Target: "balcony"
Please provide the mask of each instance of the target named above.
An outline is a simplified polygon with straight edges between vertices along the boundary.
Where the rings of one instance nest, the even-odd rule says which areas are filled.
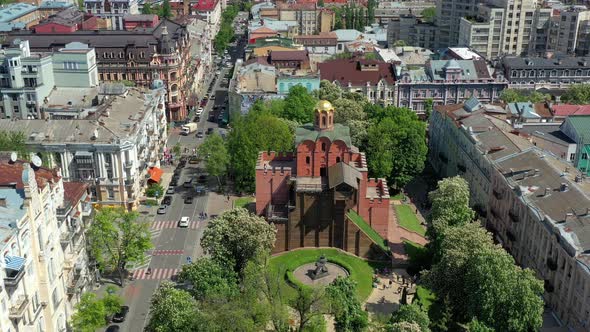
[[[81,215],[84,217],[90,216],[92,212],[92,205],[89,203],[82,203],[82,208]]]
[[[71,279],[66,288],[66,291],[68,295],[73,295],[79,293],[84,285],[85,278],[83,278],[82,273],[78,270],[74,273],[74,277]]]
[[[512,211],[509,212],[509,217],[512,222],[517,223],[520,221],[520,218],[518,214]]]
[[[23,318],[24,314],[29,303],[29,299],[28,296],[24,295],[20,295],[14,305],[10,307],[9,312],[9,318],[17,320]]]
[[[23,276],[25,272],[25,268],[24,267],[25,263],[25,259],[20,257],[12,256],[7,256],[6,261],[6,266],[5,270],[6,276],[4,279],[4,283],[6,287],[17,287]]]
[[[79,232],[75,234],[72,240],[74,251],[74,252],[79,253],[80,251],[84,246],[84,240],[83,232]]]
[[[129,169],[133,167],[133,162],[131,161],[127,161],[124,163],[124,167],[127,169]]]
[[[288,209],[289,211],[288,205],[269,205],[267,209],[267,216],[266,216],[269,221],[287,221],[288,219]]]
[[[554,259],[550,257],[551,258],[547,258],[547,265],[550,270],[553,271],[557,270],[557,261]]]
[[[73,233],[68,230],[65,231],[65,232],[60,235],[60,242],[63,248],[67,247],[71,242],[72,236],[73,238]]]

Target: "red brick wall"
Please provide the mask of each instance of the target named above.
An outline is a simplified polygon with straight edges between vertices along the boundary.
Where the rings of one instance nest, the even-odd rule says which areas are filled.
[[[312,176],[313,162],[313,152],[315,148],[315,142],[307,140],[300,143],[297,147],[297,176]],[[310,161],[308,165],[306,162],[306,157],[309,157]]]
[[[276,169],[268,168],[266,170],[262,169],[256,169],[256,213],[260,215],[265,212],[266,207],[272,202],[274,204],[284,204],[288,202],[289,196],[289,185],[288,181],[292,173],[291,168],[274,168]],[[262,152],[259,156],[258,164],[260,164],[263,160],[268,161],[289,161],[293,160],[293,153],[288,153]]]
[[[46,23],[44,24],[40,24],[34,27],[34,29],[36,33],[65,33],[63,34],[71,33],[75,32],[77,30],[76,26],[69,26],[53,23]]]
[[[363,177],[367,181],[361,181],[359,194],[360,197],[358,214],[373,228],[384,238],[388,238],[389,216],[389,198],[380,199],[378,198],[372,199],[366,198],[367,188],[377,186],[381,188],[381,190],[387,190],[387,188],[382,188],[381,180],[377,179],[367,179],[367,173],[363,171]]]

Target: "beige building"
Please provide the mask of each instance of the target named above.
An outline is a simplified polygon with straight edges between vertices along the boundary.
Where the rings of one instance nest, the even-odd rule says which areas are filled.
[[[88,285],[89,277],[85,255],[85,244],[81,220],[90,214],[90,206],[82,207],[86,186],[82,184],[64,185],[60,172],[41,167],[35,161],[31,164],[19,161],[10,161],[4,158],[0,161],[0,218],[1,256],[0,305],[3,313],[0,317],[0,331],[64,331],[80,292]],[[71,213],[73,208],[79,210],[64,219],[63,213]]]
[[[530,53],[540,55],[549,55],[555,53],[582,55],[588,55],[590,52],[590,11],[584,6],[579,5],[563,8],[541,8],[537,10],[533,41],[534,41],[530,46]]]
[[[489,1],[482,5],[478,6],[478,11],[476,15],[462,17],[460,20],[458,45],[468,46],[488,59],[493,59],[505,54],[509,54],[520,55],[529,51],[529,46],[531,41],[536,4],[534,0],[499,1]]]
[[[489,201],[489,216],[487,226],[494,233],[497,240],[512,254],[519,265],[533,269],[545,285],[544,300],[559,319],[573,331],[590,331],[590,183],[582,177],[575,168],[539,150],[531,149],[508,157],[495,165]]]
[[[276,93],[276,81],[277,69],[272,65],[265,61],[265,57],[257,57],[245,62],[243,66],[240,67],[236,81],[236,90],[242,93]]]
[[[320,33],[327,33],[333,30],[335,20],[335,16],[334,12],[328,9],[318,7],[316,3],[281,3],[277,4],[278,16],[279,21],[295,21],[298,25],[298,35],[312,35]]]

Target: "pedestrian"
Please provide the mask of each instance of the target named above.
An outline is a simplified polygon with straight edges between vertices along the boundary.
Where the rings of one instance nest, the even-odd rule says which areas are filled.
[[[205,218],[208,218],[208,216],[206,212],[204,214]]]
[[[148,267],[146,274],[150,275],[151,273],[151,267]]]

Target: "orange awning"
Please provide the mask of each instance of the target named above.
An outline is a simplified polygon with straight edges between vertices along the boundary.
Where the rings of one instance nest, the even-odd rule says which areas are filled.
[[[150,176],[149,182],[150,181],[152,181],[158,183],[160,182],[162,174],[163,174],[163,170],[157,167],[152,167],[148,169],[148,173]]]

